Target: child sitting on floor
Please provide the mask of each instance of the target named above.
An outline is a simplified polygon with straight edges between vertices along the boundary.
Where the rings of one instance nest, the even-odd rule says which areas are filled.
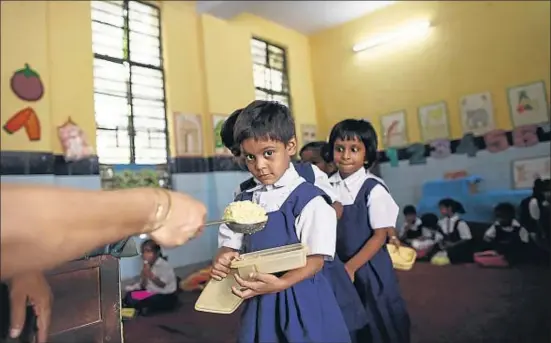
[[[495,220],[494,224],[487,229],[484,235],[484,240],[487,244],[489,249],[496,251],[500,255],[504,256],[508,263],[511,264],[522,262],[526,256],[527,246],[530,241],[530,237],[528,232],[515,218],[515,207],[509,203],[499,203],[494,210]]]
[[[143,268],[140,277],[140,281],[125,288],[127,292],[124,298],[123,303],[124,307],[131,308],[135,308],[139,314],[144,315],[155,311],[168,310],[173,309],[177,303],[177,279],[174,272],[174,269],[170,266],[161,252],[161,248],[155,241],[148,239],[142,243],[141,248],[143,263]]]
[[[417,215],[416,208],[412,205],[408,205],[403,208],[403,213],[405,221],[400,232],[400,241],[401,241],[411,246],[411,242],[415,239],[422,238],[421,219]]]

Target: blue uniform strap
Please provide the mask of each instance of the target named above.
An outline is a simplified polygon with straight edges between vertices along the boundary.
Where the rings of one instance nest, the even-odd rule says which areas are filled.
[[[292,201],[293,206],[292,211],[295,218],[298,217],[306,205],[313,199],[318,196],[323,197],[325,201],[329,204],[331,204],[331,199],[320,189],[312,184],[307,182],[303,182],[293,190],[287,201]]]
[[[315,184],[315,172],[314,172],[312,164],[307,162],[293,162],[293,165],[298,174],[308,182],[312,184]]]
[[[240,192],[243,192],[256,186],[256,183],[252,177],[242,182],[239,186]]]
[[[390,193],[388,187],[383,183],[377,179],[373,178],[368,178],[364,183],[361,188],[359,194],[364,194],[366,203],[369,199],[370,194],[372,190],[375,186],[380,185],[388,192]]]

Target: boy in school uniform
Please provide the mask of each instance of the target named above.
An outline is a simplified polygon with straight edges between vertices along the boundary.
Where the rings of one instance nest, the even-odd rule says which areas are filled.
[[[219,280],[228,276],[231,260],[238,257],[240,252],[245,253],[302,242],[310,248],[305,267],[275,275],[254,273],[246,281],[237,275],[233,276],[241,287],[233,289],[234,294],[246,300],[238,339],[239,343],[264,342],[308,343],[350,343],[350,337],[344,320],[330,285],[321,271],[325,261],[333,259],[335,250],[337,217],[331,207],[324,198],[325,194],[298,174],[291,160],[297,149],[294,120],[285,106],[274,102],[254,101],[241,112],[235,123],[234,138],[248,169],[254,177],[255,186],[242,192],[236,197],[237,201],[250,200],[262,206],[268,214],[268,221],[264,229],[256,233],[245,236],[226,230],[226,234],[219,236],[220,250],[213,263],[212,277]]]
[[[408,205],[404,207],[403,212],[404,218],[405,220],[400,231],[399,236],[401,241],[410,245],[413,240],[421,238],[423,236],[422,227],[421,229],[422,224],[421,219],[417,215],[416,208],[412,205]]]

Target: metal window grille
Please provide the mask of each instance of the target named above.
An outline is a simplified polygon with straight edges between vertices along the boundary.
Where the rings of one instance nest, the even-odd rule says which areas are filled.
[[[160,22],[160,11],[158,7],[137,1],[91,1],[92,11],[92,39],[94,58],[94,96],[97,133],[97,152],[101,164],[166,164],[168,155],[168,139]]]
[[[257,38],[253,38],[251,42],[251,51],[253,63],[253,70],[255,89],[255,98],[259,100],[270,100],[279,102],[291,108],[291,99],[289,87],[286,52],[284,48],[275,45]]]

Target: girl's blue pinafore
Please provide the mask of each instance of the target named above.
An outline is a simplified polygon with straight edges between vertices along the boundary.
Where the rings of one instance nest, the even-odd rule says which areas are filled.
[[[350,343],[350,338],[347,328],[330,285],[323,273],[318,273],[311,278],[304,280],[285,290],[275,294],[267,294],[251,298],[245,302],[238,342],[245,343]],[[295,219],[301,212],[305,205],[315,197],[322,195],[321,191],[310,183],[302,182],[289,196],[279,210],[268,213],[268,221],[266,227],[262,230],[246,237],[244,242],[245,252],[250,252],[292,244],[300,242],[295,232]],[[245,192],[238,195],[237,200],[251,200],[253,192]]]
[[[369,323],[358,334],[357,342],[384,343],[405,343],[410,342],[410,320],[404,301],[401,296],[397,279],[386,246],[383,246],[372,258],[356,272],[354,285],[365,307]],[[350,260],[365,244],[373,236],[373,230],[370,225],[369,212],[366,203],[372,188],[379,184],[387,188],[376,179],[370,178],[365,181],[353,204],[344,206],[343,213],[337,229],[337,253],[344,263]]]

